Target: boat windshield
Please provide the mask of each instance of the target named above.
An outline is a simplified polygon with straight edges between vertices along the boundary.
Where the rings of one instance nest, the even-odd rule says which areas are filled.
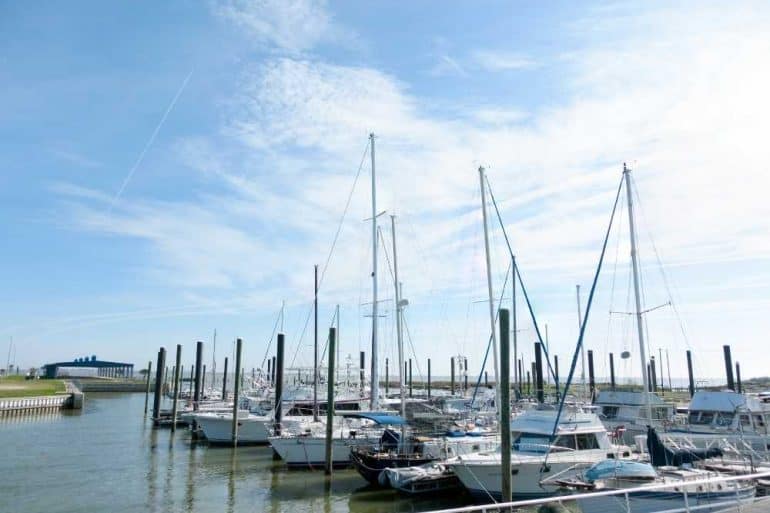
[[[559,435],[550,447],[550,452],[558,452],[579,450],[592,449],[598,448],[598,443],[594,434],[581,434],[576,436],[570,433],[569,435]],[[549,435],[529,433],[520,433],[513,443],[513,451],[543,454],[548,453],[550,439]]]

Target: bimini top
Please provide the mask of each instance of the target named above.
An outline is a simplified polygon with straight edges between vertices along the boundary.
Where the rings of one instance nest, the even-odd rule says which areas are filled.
[[[599,405],[614,405],[637,406],[641,406],[645,404],[644,393],[640,391],[620,391],[604,390],[598,392],[594,404]],[[660,405],[667,404],[660,397],[653,393],[649,393],[649,400],[651,405]]]
[[[557,410],[533,410],[525,411],[514,418],[511,423],[511,430],[518,432],[533,433],[551,435],[557,415]],[[598,432],[607,432],[599,418],[595,413],[572,412],[564,411],[559,420],[558,434]]]
[[[593,465],[585,472],[584,476],[587,481],[592,483],[598,480],[613,478],[638,479],[651,480],[657,478],[657,473],[652,465],[640,462],[615,459],[608,459],[599,462]]]
[[[406,424],[406,420],[399,415],[395,415],[389,412],[336,412],[344,417],[353,418],[359,418],[371,420],[377,424],[388,425],[401,425]]]
[[[728,390],[723,391],[697,391],[694,395],[690,402],[690,411],[696,411],[701,410],[733,413],[739,409],[746,409],[757,412],[768,409],[768,405],[761,403],[759,399],[755,396],[742,394]]]

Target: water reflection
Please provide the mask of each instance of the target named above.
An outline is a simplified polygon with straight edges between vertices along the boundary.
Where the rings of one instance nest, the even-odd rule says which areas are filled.
[[[157,441],[158,435],[157,430],[150,428],[149,429],[149,442],[146,448],[148,455],[148,468],[146,473],[147,485],[147,493],[148,501],[147,506],[150,512],[156,511],[156,501],[157,491],[156,487],[157,467]],[[143,431],[147,430],[147,424],[145,421]]]
[[[234,447],[230,449],[230,470],[228,480],[228,507],[227,509],[228,513],[233,513],[235,510],[235,478],[237,462],[237,449]]]

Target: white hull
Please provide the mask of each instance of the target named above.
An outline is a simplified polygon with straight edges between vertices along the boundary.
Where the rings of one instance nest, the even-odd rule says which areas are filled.
[[[323,468],[325,464],[325,437],[286,437],[270,437],[269,442],[275,451],[288,466],[302,468]],[[370,445],[377,442],[378,438],[334,438],[332,446],[332,462],[335,467],[346,466],[350,464],[350,452],[352,447],[363,445]]]
[[[202,414],[193,417],[206,439],[212,443],[232,443],[232,414]],[[238,426],[237,441],[241,444],[267,444],[273,419],[271,417],[248,415],[238,419]]]
[[[513,454],[512,459],[512,478],[511,482],[513,497],[517,499],[527,499],[544,497],[554,495],[553,487],[541,487],[540,482],[551,476],[571,468],[577,465],[592,464],[607,458],[607,452],[602,450],[592,450],[590,451],[579,451],[579,454],[552,454],[548,459],[548,471],[543,473],[543,457],[528,457],[520,458]],[[501,499],[501,466],[499,452],[495,458],[477,462],[460,457],[447,461],[447,466],[451,467],[463,485],[474,497],[489,501],[490,496],[496,500]]]

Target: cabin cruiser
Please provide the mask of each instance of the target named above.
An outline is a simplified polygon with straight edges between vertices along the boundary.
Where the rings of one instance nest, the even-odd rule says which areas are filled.
[[[659,429],[667,427],[674,423],[675,415],[675,404],[664,402],[657,394],[651,393],[647,394],[650,410],[648,414],[644,391],[625,391],[605,390],[598,392],[593,404],[597,409],[597,413],[608,430],[612,432],[617,441],[630,445],[634,444],[635,437],[646,433],[648,425]]]
[[[523,412],[511,422],[512,440],[512,487],[516,498],[536,498],[549,495],[552,491],[542,487],[540,483],[549,475],[560,473],[578,465],[592,464],[608,458],[624,458],[632,456],[629,447],[615,446],[611,443],[605,428],[596,414],[579,411],[564,411],[559,421],[555,439],[550,442],[558,414],[557,410],[532,409]],[[453,470],[465,488],[477,498],[499,500],[501,496],[501,454],[499,446],[495,451],[481,452],[458,456],[445,462],[447,467]]]
[[[702,448],[715,447],[760,453],[764,456],[770,449],[770,435],[767,424],[770,420],[770,396],[745,394],[727,390],[723,391],[697,391],[690,402],[687,424],[666,430],[661,436],[667,443],[678,446]]]

